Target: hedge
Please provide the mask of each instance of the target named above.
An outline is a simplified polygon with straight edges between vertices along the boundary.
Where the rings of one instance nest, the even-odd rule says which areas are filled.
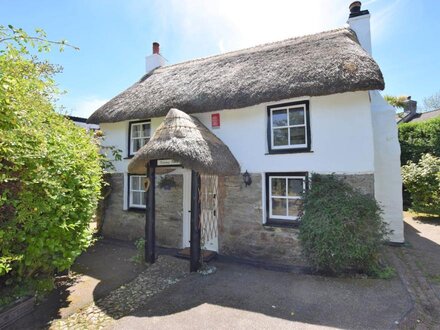
[[[401,164],[404,165],[408,163],[408,161],[417,162],[421,159],[422,155],[428,153],[435,156],[440,157],[440,118],[434,118],[426,121],[411,123],[405,123],[398,125],[399,136],[399,140],[401,148]]]
[[[77,256],[90,245],[92,232],[89,227],[94,214],[100,193],[102,172],[98,147],[90,134],[54,110],[53,99],[56,88],[52,77],[55,71],[53,66],[45,62],[39,61],[29,55],[27,50],[22,47],[16,48],[10,45],[0,51],[0,276],[19,281],[52,274],[69,268]]]

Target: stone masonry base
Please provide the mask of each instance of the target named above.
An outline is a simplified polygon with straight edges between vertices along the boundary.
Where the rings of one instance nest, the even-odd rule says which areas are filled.
[[[301,255],[301,248],[298,238],[298,228],[284,228],[267,226],[263,224],[264,206],[265,202],[262,194],[263,185],[261,173],[252,174],[252,185],[245,187],[241,175],[225,177],[219,177],[218,213],[219,253],[223,255],[280,263],[299,265],[306,265]],[[182,247],[182,234],[183,228],[182,217],[183,179],[182,175],[172,175],[177,185],[169,190],[156,187],[156,241],[159,246],[178,248]],[[119,173],[111,176],[112,193],[106,203],[106,208],[103,229],[103,236],[125,240],[134,240],[144,236],[145,211],[123,210],[123,185],[124,175]],[[337,175],[342,179],[364,193],[374,195],[374,174],[363,174],[361,175]],[[158,176],[156,185],[161,180]]]

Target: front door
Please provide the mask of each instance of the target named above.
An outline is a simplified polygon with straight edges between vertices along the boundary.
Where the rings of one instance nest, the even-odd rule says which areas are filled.
[[[218,177],[211,175],[201,175],[201,189],[199,193],[201,202],[201,248],[207,250],[218,252]],[[185,169],[183,175],[183,234],[182,236],[183,248],[189,247],[190,245],[191,197],[191,171]]]

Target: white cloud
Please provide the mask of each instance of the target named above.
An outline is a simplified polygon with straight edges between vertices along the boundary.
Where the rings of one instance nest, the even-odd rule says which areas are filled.
[[[222,53],[255,45],[318,32],[344,26],[348,17],[350,0],[311,0],[307,1],[291,0],[273,0],[267,1],[239,0],[155,0],[148,5],[155,11],[160,27],[158,31],[167,31],[173,35],[174,43],[172,47],[173,51],[179,51],[202,44],[208,44]],[[407,0],[368,0],[363,2],[363,9],[369,9],[372,15],[372,27],[373,46],[376,39],[384,39],[389,36],[395,18],[395,14]]]
[[[215,41],[221,50],[228,51],[258,44],[321,31],[343,26],[348,16],[348,7],[347,0],[328,1],[324,0],[303,1],[283,0],[260,1],[250,0],[215,0],[211,1],[199,0],[184,1],[180,0],[167,1],[167,5],[155,7],[161,12],[158,16],[178,27],[183,38],[203,38]]]
[[[83,117],[87,118],[96,110],[101,106],[107,102],[108,102],[108,99],[105,99],[97,97],[87,97],[76,103],[77,104],[72,107],[72,112],[70,113],[74,116]]]

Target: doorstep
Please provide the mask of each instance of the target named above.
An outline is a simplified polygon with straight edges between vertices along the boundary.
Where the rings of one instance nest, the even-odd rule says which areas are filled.
[[[217,252],[209,250],[201,250],[201,254],[204,262],[209,262],[217,257]],[[177,251],[177,252],[175,255],[176,257],[184,259],[190,259],[190,248],[189,247],[182,249]]]

